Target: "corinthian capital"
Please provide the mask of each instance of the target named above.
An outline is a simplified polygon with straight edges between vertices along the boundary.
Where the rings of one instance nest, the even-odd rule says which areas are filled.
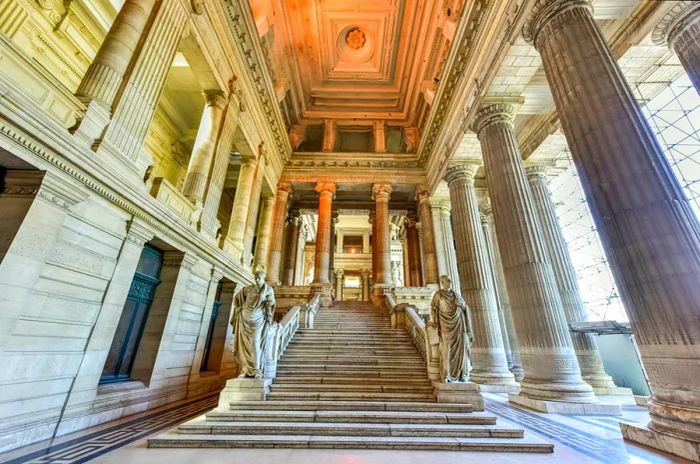
[[[590,0],[537,0],[531,8],[530,12],[523,26],[523,38],[529,43],[538,48],[538,38],[545,27],[554,19],[560,15],[570,10],[583,8],[592,13],[592,8]]]
[[[486,128],[496,124],[506,124],[512,127],[515,114],[515,109],[513,105],[506,103],[496,103],[484,107],[478,111],[472,124],[472,129],[477,135],[478,138],[482,131]]]

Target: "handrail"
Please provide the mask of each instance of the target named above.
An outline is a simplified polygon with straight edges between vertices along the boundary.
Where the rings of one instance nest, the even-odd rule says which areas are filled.
[[[429,380],[440,380],[440,361],[439,338],[434,327],[427,326],[414,306],[406,304],[395,304],[393,297],[386,293],[384,301],[385,305],[390,311],[392,323],[392,328],[405,328],[426,363]]]

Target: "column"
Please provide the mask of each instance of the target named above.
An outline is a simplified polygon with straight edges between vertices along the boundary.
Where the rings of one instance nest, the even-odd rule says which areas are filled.
[[[678,1],[661,20],[652,33],[652,41],[658,45],[665,45],[674,50],[697,91],[700,92],[700,3],[688,1]]]
[[[344,274],[344,269],[336,269],[335,272],[335,301],[343,301],[343,296]]]
[[[75,134],[83,139],[91,145],[102,136],[103,132],[109,121],[118,91],[121,87],[125,77],[147,25],[155,4],[157,0],[126,0],[118,13],[98,51],[82,80],[76,92],[76,96],[87,105],[87,112],[76,128]]]
[[[185,30],[187,20],[190,14],[187,8],[180,2],[160,2],[145,39],[131,71],[123,84],[110,122],[103,136],[99,141],[98,155],[104,155],[121,162],[126,167],[132,169],[141,177],[152,160],[143,147],[144,142],[170,69],[172,61]]]
[[[418,231],[416,225],[417,219],[415,213],[409,212],[406,218],[405,225],[407,233],[407,243],[409,262],[410,282],[412,287],[422,287],[423,285],[421,264],[420,247]]]
[[[510,395],[511,400],[541,410],[553,412],[557,410],[556,401],[566,402],[569,407],[574,403],[594,403],[596,400],[591,387],[582,380],[551,267],[544,246],[544,242],[525,174],[513,127],[513,109],[509,104],[489,105],[480,111],[475,122],[475,131],[480,140],[495,223],[498,233],[499,245],[525,376],[522,381],[520,395]]]
[[[383,295],[392,284],[391,279],[391,265],[390,232],[389,199],[392,191],[392,186],[388,183],[379,183],[373,185],[373,198],[375,202],[375,227],[376,233],[374,243],[376,262],[376,275],[374,284],[373,301],[376,305],[380,305]]]
[[[372,240],[371,249],[371,253],[372,271],[371,278],[373,282],[376,282],[377,272],[377,259],[376,252],[377,248],[376,243],[377,239],[376,224],[376,211],[370,211],[368,220],[371,225],[371,234]]]
[[[201,210],[208,181],[212,162],[222,121],[223,111],[227,102],[225,95],[220,91],[205,92],[206,102],[195,141],[183,187],[183,194],[194,204],[196,209]]]
[[[412,287],[411,276],[409,259],[408,246],[406,236],[406,230],[405,225],[403,230],[402,247],[403,270],[404,274],[404,287]]]
[[[588,2],[580,1],[574,4],[549,1],[533,11],[534,19],[526,23],[525,34],[540,53],[561,122],[604,248],[629,318],[653,392],[650,408],[651,421],[647,429],[628,427],[622,428],[627,437],[647,442],[650,436],[654,446],[664,447],[675,440],[696,443],[700,441],[700,295],[700,226],[652,131],[612,55],[593,17]],[[674,452],[690,448],[678,446]],[[697,451],[690,459],[698,459]]]
[[[323,131],[322,152],[332,152],[335,150],[336,130],[336,125],[334,121],[329,119],[323,119]]]
[[[501,334],[494,288],[488,254],[480,220],[479,207],[474,184],[474,176],[478,167],[474,165],[463,165],[449,168],[446,174],[450,196],[450,201],[454,211],[455,219],[453,229],[455,237],[458,270],[461,281],[462,295],[471,310],[474,339],[471,350],[471,360],[473,367],[470,380],[483,385],[485,391],[517,391],[517,386],[513,374],[509,371]]]
[[[262,209],[258,228],[253,271],[261,269],[267,270],[267,265],[269,253],[271,233],[273,209],[275,197],[268,194],[263,196],[262,201]]]
[[[246,222],[245,234],[243,241],[242,264],[248,266],[252,265],[253,257],[253,244],[256,232],[258,218],[258,214],[261,203],[261,196],[266,162],[264,153],[260,152],[259,160],[251,195]]]
[[[386,126],[385,121],[375,121],[373,125],[374,153],[386,153],[386,132],[385,128]]]
[[[280,274],[284,228],[286,217],[288,200],[292,189],[290,184],[286,182],[278,182],[272,217],[272,221],[270,237],[270,245],[267,266],[267,271],[266,280],[271,285],[280,285]]]
[[[362,296],[362,301],[370,301],[370,271],[366,269],[362,269],[361,272]]]
[[[254,184],[258,161],[256,157],[246,157],[241,159],[241,164],[234,201],[231,212],[227,234],[225,241],[224,248],[231,251],[235,261],[240,261],[243,252],[246,224],[250,202]]]
[[[325,308],[332,304],[330,293],[331,285],[329,272],[330,267],[332,213],[332,202],[336,187],[334,183],[330,182],[318,182],[315,189],[319,196],[318,222],[317,226],[315,259],[314,280],[312,286],[315,292],[322,294],[322,303]]]
[[[362,252],[363,254],[367,254],[371,252],[370,241],[370,234],[366,232],[362,234]]]
[[[502,332],[506,334],[503,338],[504,343],[510,351],[510,370],[514,374],[516,381],[520,382],[524,376],[516,332],[507,291],[496,233],[493,223],[493,218],[490,201],[487,201],[482,207],[482,215],[481,219],[485,237],[487,249],[489,253],[493,278],[497,301],[499,309]]]
[[[298,254],[299,236],[299,229],[301,218],[300,210],[291,210],[289,213],[289,221],[287,225],[287,236],[285,242],[287,243],[287,247],[282,277],[282,284],[289,286],[294,285],[294,274],[296,266],[296,259]]]
[[[562,302],[565,315],[568,323],[587,321],[586,309],[580,293],[577,276],[573,267],[566,242],[562,234],[554,205],[547,184],[546,168],[539,166],[526,167],[526,172],[551,265]],[[583,379],[599,394],[615,394],[617,388],[610,376],[606,374],[599,354],[596,340],[592,334],[572,333],[571,336]],[[627,388],[626,393],[632,394]]]
[[[422,254],[424,267],[423,269],[425,281],[425,285],[438,284],[438,268],[432,219],[429,202],[429,193],[426,187],[420,186],[416,192],[417,210],[423,236],[422,242],[423,246]]]
[[[336,235],[335,252],[338,253],[343,253],[344,232],[341,230],[336,230]]]
[[[335,269],[334,265],[335,251],[336,244],[335,243],[335,233],[336,225],[339,219],[339,215],[338,211],[333,211],[331,215],[331,228],[330,239],[331,241],[329,253],[329,277],[334,275]]]
[[[451,207],[449,202],[445,200],[441,200],[431,199],[429,202],[432,215],[435,236],[436,252],[439,275],[447,275],[451,280],[456,293],[461,294],[461,289],[459,277],[453,232],[453,227],[451,221]]]
[[[295,258],[294,283],[295,286],[300,286],[304,285],[304,251],[307,238],[307,231],[300,218],[299,235],[297,246],[297,253]]]
[[[233,140],[239,120],[240,106],[237,96],[232,94],[223,116],[222,127],[214,154],[213,164],[204,202],[204,208],[197,228],[212,237],[216,237],[218,231],[221,226],[217,218],[227,173],[232,155],[231,149]]]

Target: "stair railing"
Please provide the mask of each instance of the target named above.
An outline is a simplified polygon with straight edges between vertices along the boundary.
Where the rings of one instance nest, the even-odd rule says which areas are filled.
[[[420,316],[416,307],[408,304],[396,304],[394,299],[390,294],[386,294],[384,301],[385,307],[389,310],[392,328],[405,328],[412,340],[414,344],[426,362],[429,380],[440,380],[440,361],[439,338],[435,327],[428,327]]]
[[[267,352],[265,356],[266,360],[264,374],[265,378],[272,379],[276,377],[278,362],[300,327],[309,328],[313,328],[314,318],[320,306],[320,295],[314,295],[307,304],[293,306],[285,315],[279,323],[273,322],[268,331],[267,338]]]

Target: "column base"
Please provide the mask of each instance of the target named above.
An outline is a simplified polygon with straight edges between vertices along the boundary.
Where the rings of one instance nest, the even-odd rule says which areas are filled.
[[[520,385],[518,383],[508,384],[510,383],[501,384],[496,383],[492,384],[479,384],[480,391],[484,392],[499,393],[519,393],[520,389]]]
[[[433,391],[439,403],[462,403],[471,404],[475,411],[484,411],[484,404],[479,385],[472,382],[454,382],[450,383],[437,381],[432,381]]]
[[[617,416],[622,416],[622,411],[620,405],[615,404],[597,403],[576,403],[557,401],[539,400],[526,397],[520,394],[515,394],[511,393],[508,396],[511,403],[537,411],[550,414],[592,415]]]
[[[634,400],[636,405],[642,407],[649,409],[648,408],[648,404],[651,399],[651,396],[638,395],[634,395]]]
[[[636,443],[682,457],[693,461],[700,462],[700,443],[687,440],[652,430],[645,426],[637,424],[630,424],[620,422],[620,428],[624,439]]]
[[[111,111],[106,105],[102,104],[95,100],[91,100],[88,104],[82,119],[70,130],[76,138],[82,141],[92,148],[96,142],[100,140],[104,134],[105,130],[111,119]]]
[[[598,387],[592,386],[593,390],[596,395],[600,395],[623,396],[633,396],[633,392],[630,388],[614,386],[615,387]]]
[[[233,379],[229,379],[220,394],[217,410],[222,411],[228,411],[230,408],[230,403],[240,401],[265,401],[273,379],[262,379],[239,377]]]

